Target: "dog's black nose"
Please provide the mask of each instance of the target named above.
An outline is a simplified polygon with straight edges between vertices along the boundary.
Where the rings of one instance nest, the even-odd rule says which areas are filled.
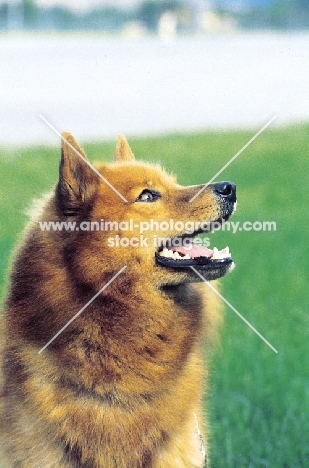
[[[236,185],[233,183],[229,181],[224,181],[216,184],[215,184],[214,188],[214,192],[222,197],[226,197],[229,201],[234,202],[236,201]]]

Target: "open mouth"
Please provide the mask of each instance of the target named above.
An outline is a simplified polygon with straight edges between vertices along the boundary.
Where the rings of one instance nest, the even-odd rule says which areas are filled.
[[[175,268],[187,268],[193,266],[198,269],[209,270],[220,267],[227,266],[233,262],[228,246],[219,251],[215,246],[212,250],[198,244],[193,238],[187,237],[185,238],[180,238],[171,239],[168,243],[168,247],[165,245],[158,250],[155,255],[156,260],[160,265]],[[179,240],[182,240],[182,245],[179,245]],[[177,243],[174,241],[177,239]]]

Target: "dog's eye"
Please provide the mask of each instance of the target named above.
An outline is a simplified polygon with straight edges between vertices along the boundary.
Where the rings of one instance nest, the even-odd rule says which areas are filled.
[[[146,189],[142,191],[141,194],[137,197],[136,202],[154,202],[160,198],[161,196],[158,192],[151,190]]]

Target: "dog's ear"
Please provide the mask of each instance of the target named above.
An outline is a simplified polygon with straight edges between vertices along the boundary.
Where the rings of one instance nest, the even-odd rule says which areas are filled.
[[[116,149],[115,160],[116,162],[125,161],[133,161],[135,158],[133,153],[126,139],[123,135],[119,135],[117,142]]]
[[[74,138],[70,133],[62,132],[62,144],[61,159],[59,171],[59,180],[57,188],[57,197],[59,207],[62,213],[69,216],[78,214],[85,211],[94,198],[99,181],[98,175],[94,171],[89,162],[84,152]]]

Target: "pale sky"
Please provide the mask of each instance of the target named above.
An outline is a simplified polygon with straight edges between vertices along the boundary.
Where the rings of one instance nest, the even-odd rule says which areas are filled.
[[[97,6],[109,6],[130,7],[139,3],[141,0],[77,0],[79,1],[73,0],[37,0],[36,3],[41,6],[53,6],[55,5],[68,7],[75,10],[83,10]]]

